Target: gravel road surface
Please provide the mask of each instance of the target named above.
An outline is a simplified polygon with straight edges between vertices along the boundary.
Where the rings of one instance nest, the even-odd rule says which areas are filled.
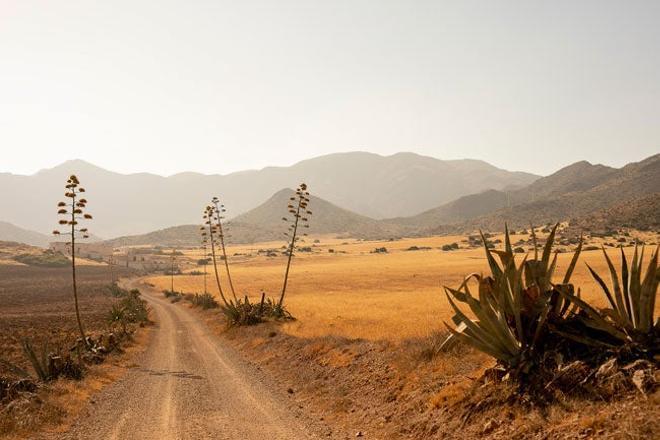
[[[126,284],[128,288],[139,287],[151,308],[156,327],[146,351],[136,358],[137,366],[129,370],[121,379],[107,387],[93,398],[95,402],[83,410],[68,432],[49,438],[68,439],[242,439],[285,439],[290,440],[316,438],[301,421],[285,393],[274,388],[259,370],[243,361],[231,348],[224,347],[221,341],[183,305],[170,303],[158,292],[132,281]]]

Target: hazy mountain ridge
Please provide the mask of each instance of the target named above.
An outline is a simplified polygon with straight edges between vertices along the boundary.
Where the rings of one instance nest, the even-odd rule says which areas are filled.
[[[4,221],[0,221],[0,241],[13,242],[27,244],[33,246],[44,247],[48,246],[48,243],[53,240],[47,235],[25,229]]]
[[[333,234],[364,238],[380,238],[472,230],[477,228],[500,229],[505,222],[515,227],[572,219],[577,223],[588,224],[590,215],[594,217],[593,226],[629,225],[642,228],[657,228],[657,221],[647,217],[656,215],[660,190],[660,154],[618,169],[583,161],[572,164],[521,188],[502,190],[488,190],[464,196],[414,216],[378,220],[352,211],[343,206],[332,203],[317,195],[312,187],[312,210],[314,214],[309,232],[316,234]],[[116,223],[133,211],[148,211],[152,217],[163,209],[191,217],[191,221],[179,226],[164,228],[144,234],[124,236],[107,241],[115,246],[146,244],[195,246],[199,241],[200,207],[209,188],[202,187],[201,195],[180,200],[165,197],[145,196],[111,203],[116,209],[108,215]],[[283,239],[284,226],[281,217],[286,214],[286,204],[293,190],[285,189],[272,194],[256,207],[227,221],[229,241],[242,243]],[[193,173],[182,173],[168,178],[149,174],[122,176],[121,185],[113,183],[115,174],[93,166],[94,175],[90,182],[102,182],[101,188],[116,188],[100,199],[138,191],[147,194],[164,194],[181,185],[196,191],[198,179],[206,176]],[[432,161],[428,164],[422,156],[400,154],[398,158],[406,172],[383,168],[377,172],[388,173],[395,188],[402,179],[401,187],[406,187],[407,172],[424,173],[430,167],[437,171],[460,167],[462,173],[478,170],[485,165],[479,161]],[[393,199],[408,200],[410,194],[432,196],[436,187],[430,183],[424,191],[400,190],[400,197],[391,189],[389,196]],[[332,185],[333,179],[343,182],[342,188],[351,189],[368,183],[355,181],[369,178],[350,171],[353,183],[339,177],[328,178],[326,185]],[[373,155],[358,153],[353,164],[356,169],[364,168]],[[93,206],[90,188],[90,211],[97,216],[90,226],[94,233],[100,216]],[[272,177],[254,177],[257,170],[238,173],[253,180],[268,180]],[[325,162],[323,157],[302,162],[293,166],[311,169],[305,162]],[[28,188],[35,184],[27,176],[15,176]],[[382,192],[371,197],[359,195],[365,204],[372,203]],[[49,239],[43,233],[41,240],[29,242],[41,245]],[[14,234],[0,238],[19,242]],[[281,172],[279,168],[268,168],[261,171]],[[325,158],[331,162],[341,160],[337,157]],[[59,188],[49,189],[59,193]],[[640,212],[635,219],[635,209]],[[256,184],[249,187],[254,191]]]
[[[80,160],[68,161],[56,167],[28,176],[0,173],[0,187],[13,189],[0,193],[0,201],[6,208],[2,219],[25,228],[46,233],[57,225],[55,205],[62,197],[64,183],[71,173],[77,174],[88,191],[89,211],[96,218],[89,224],[90,232],[106,237],[144,233],[173,225],[196,223],[201,216],[202,209],[213,195],[220,196],[228,209],[228,216],[233,217],[258,206],[269,198],[280,188],[293,187],[302,181],[308,182],[312,194],[358,214],[378,218],[412,215],[465,195],[488,189],[525,186],[539,177],[528,173],[504,171],[479,160],[441,160],[410,153],[401,153],[389,156],[360,152],[327,155],[302,161],[288,167],[268,167],[261,170],[242,171],[226,175],[208,175],[186,172],[167,177],[144,173],[126,175],[108,171]]]

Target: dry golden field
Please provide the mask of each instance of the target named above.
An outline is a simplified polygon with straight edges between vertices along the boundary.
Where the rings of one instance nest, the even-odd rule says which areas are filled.
[[[331,335],[374,340],[384,339],[394,341],[415,337],[422,337],[444,328],[443,321],[450,321],[452,313],[441,286],[446,285],[456,287],[466,275],[487,270],[487,265],[483,248],[462,249],[442,252],[439,247],[455,242],[466,248],[465,236],[439,236],[389,241],[361,241],[323,237],[312,237],[305,245],[312,246],[313,253],[298,253],[294,259],[286,301],[291,312],[298,320],[285,325],[283,331],[302,338]],[[269,296],[279,296],[286,260],[284,256],[270,257],[256,254],[259,249],[280,249],[283,242],[273,242],[242,246],[231,246],[228,250],[237,295],[248,295],[257,301],[262,290]],[[586,269],[586,261],[609,282],[606,263],[600,250],[583,251],[571,282],[582,289],[583,296],[599,305],[604,305],[604,298]],[[175,277],[175,290],[186,292],[203,292],[203,275],[181,275]],[[556,274],[562,278],[573,254],[570,250],[559,255]],[[155,276],[148,280],[160,289],[170,289],[170,276]],[[211,293],[217,293],[212,271],[212,266],[208,266],[208,288]],[[616,265],[620,264],[620,250],[609,247],[608,252]],[[656,243],[657,236],[645,234],[640,237],[651,243]],[[225,289],[224,265],[219,264],[218,269]],[[389,253],[371,253],[374,249],[385,246]],[[530,236],[514,235],[510,238],[515,242]],[[412,246],[432,248],[425,250],[406,250]],[[649,257],[654,246],[646,246],[646,253]],[[601,243],[596,239],[588,241],[591,246]],[[626,253],[632,253],[632,247],[626,247]],[[190,253],[190,258],[200,258]],[[312,245],[314,239],[321,241]]]

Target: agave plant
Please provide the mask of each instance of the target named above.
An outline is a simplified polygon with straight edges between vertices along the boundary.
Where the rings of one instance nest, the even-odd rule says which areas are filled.
[[[593,346],[608,346],[614,348],[624,346],[632,350],[652,355],[660,351],[660,320],[655,319],[655,306],[660,278],[660,268],[658,268],[658,247],[653,253],[644,274],[644,249],[639,253],[636,245],[630,265],[621,247],[621,272],[620,276],[606,251],[603,249],[604,257],[607,263],[612,283],[610,287],[594,269],[587,264],[590,273],[600,287],[610,306],[599,310],[569,292],[562,292],[563,297],[577,305],[582,313],[576,313],[569,317],[567,328],[563,333],[568,338]],[[588,339],[584,336],[588,332]]]
[[[123,333],[126,334],[127,332],[127,325],[126,308],[121,306],[117,304],[113,304],[111,309],[107,315],[107,320],[111,327],[112,326],[119,325],[121,328]]]
[[[481,235],[491,275],[470,274],[457,289],[445,287],[446,295],[455,313],[453,320],[457,327],[453,328],[445,324],[451,335],[441,348],[445,348],[457,339],[462,341],[495,358],[505,367],[523,372],[529,371],[539,350],[541,336],[547,333],[547,322],[550,317],[558,317],[566,314],[571,301],[559,292],[573,293],[573,287],[569,282],[581,251],[581,241],[560,284],[554,285],[551,281],[556,268],[557,252],[552,258],[552,249],[558,224],[550,231],[540,258],[537,250],[535,233],[533,234],[534,246],[534,259],[523,258],[520,264],[516,264],[515,257],[511,244],[508,228],[505,228],[505,245],[503,251],[493,250],[482,232]],[[476,318],[469,318],[458,306],[456,301],[466,303]],[[468,284],[473,279],[478,282],[478,297],[473,296]]]

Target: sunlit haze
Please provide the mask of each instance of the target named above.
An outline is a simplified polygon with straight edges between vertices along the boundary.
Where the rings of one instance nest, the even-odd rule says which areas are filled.
[[[0,172],[30,174],[76,157],[117,172],[150,172],[166,175],[184,171],[222,173],[291,163],[327,153],[358,150],[387,154],[410,151],[443,159],[477,158],[503,168],[545,174],[581,159],[618,166],[660,151],[660,1],[453,2],[447,1],[115,1],[109,2],[0,0]]]

